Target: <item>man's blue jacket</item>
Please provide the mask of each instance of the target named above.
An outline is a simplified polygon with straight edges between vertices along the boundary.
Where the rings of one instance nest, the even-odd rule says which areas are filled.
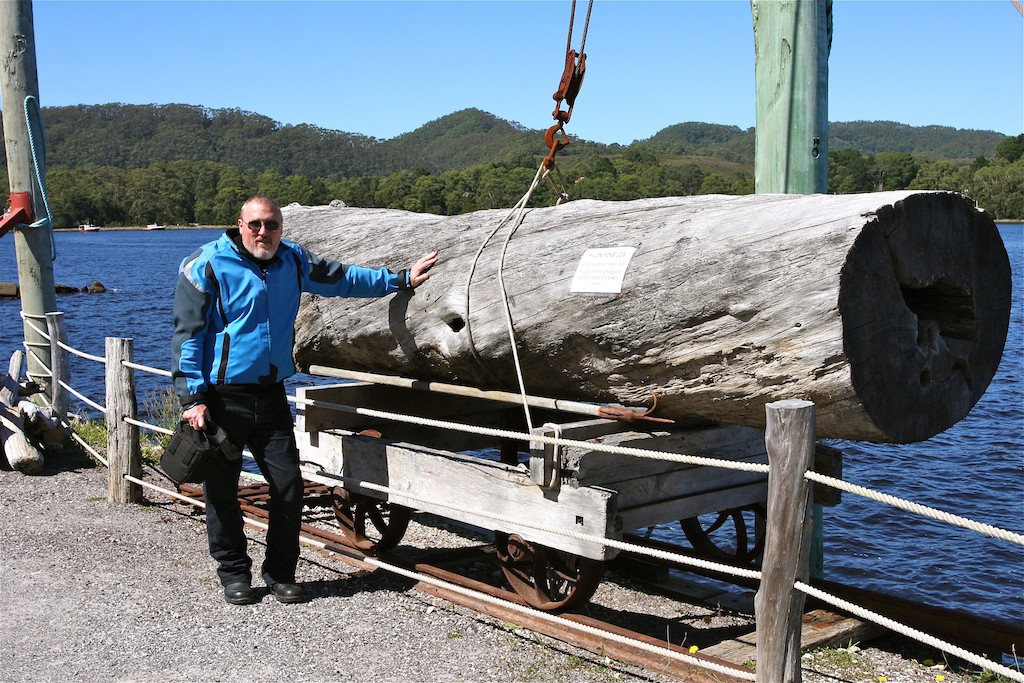
[[[293,351],[294,329],[301,293],[306,292],[327,296],[378,297],[409,287],[407,270],[394,273],[385,268],[373,269],[320,259],[298,244],[282,240],[274,257],[266,262],[259,262],[242,249],[238,229],[232,228],[215,241],[206,244],[185,259],[180,266],[173,307],[175,328],[172,340],[172,375],[175,391],[184,407],[204,402],[206,393],[212,384],[274,384],[294,374]]]

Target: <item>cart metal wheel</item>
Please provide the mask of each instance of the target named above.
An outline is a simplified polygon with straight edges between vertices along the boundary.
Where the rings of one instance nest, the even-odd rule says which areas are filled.
[[[404,506],[396,505],[367,496],[351,492],[339,486],[331,490],[334,511],[344,535],[359,549],[366,553],[383,552],[396,546],[402,539],[410,521],[412,510]]]
[[[765,505],[759,503],[747,507],[737,508],[680,520],[681,529],[688,540],[697,552],[708,559],[744,565],[757,565],[760,561],[764,546],[764,522],[766,514]]]
[[[496,532],[496,547],[497,555],[506,579],[514,591],[530,605],[538,609],[549,611],[564,610],[584,604],[592,597],[603,577],[604,562],[583,557],[537,544],[532,544],[519,536]]]

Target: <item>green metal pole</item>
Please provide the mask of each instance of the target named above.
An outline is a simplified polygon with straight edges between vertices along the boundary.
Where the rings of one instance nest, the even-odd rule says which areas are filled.
[[[832,0],[751,0],[755,45],[756,116],[755,191],[759,193],[787,193],[800,194],[823,193],[827,191],[828,121],[828,64],[832,27]]]
[[[34,136],[40,171],[45,176],[45,161],[42,148],[42,131],[38,129],[39,101],[32,5],[31,0],[9,0],[0,3],[0,52],[3,62],[0,78],[0,92],[10,192],[26,192],[32,194],[33,222],[44,215],[42,194],[38,184],[29,134]],[[51,250],[52,226],[47,224],[39,227],[19,226],[12,231],[16,250],[22,311],[37,328],[46,331],[45,314],[56,310],[56,301]],[[50,360],[49,342],[26,323],[24,327],[29,376],[44,385],[47,400],[52,395],[49,370]],[[26,120],[26,104],[33,115],[33,124]]]

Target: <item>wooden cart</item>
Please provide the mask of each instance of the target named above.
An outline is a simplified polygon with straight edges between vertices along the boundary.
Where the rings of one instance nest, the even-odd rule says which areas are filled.
[[[588,601],[600,581],[604,563],[620,551],[601,543],[606,539],[620,540],[625,532],[683,519],[688,538],[705,538],[698,516],[717,512],[718,526],[726,519],[739,525],[735,510],[763,505],[767,494],[765,474],[688,464],[534,442],[528,445],[506,439],[372,417],[322,405],[336,404],[498,429],[517,429],[523,420],[522,406],[360,382],[297,389],[299,402],[296,430],[305,477],[334,486],[335,510],[345,533],[365,551],[384,550],[400,542],[413,508],[496,532],[497,554],[511,586],[532,605],[545,609],[561,609]],[[540,410],[532,412],[534,422],[544,422],[533,431],[567,439],[738,461],[766,463],[763,431],[748,427],[698,423],[670,426],[581,418],[577,415]],[[731,550],[743,562],[757,554],[755,533]]]

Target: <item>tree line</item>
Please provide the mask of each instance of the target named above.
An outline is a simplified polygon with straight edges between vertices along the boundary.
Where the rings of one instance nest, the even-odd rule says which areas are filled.
[[[507,162],[476,165],[466,169],[434,173],[422,167],[397,171],[385,176],[361,176],[334,181],[271,170],[243,170],[220,162],[180,160],[127,170],[108,166],[48,169],[47,188],[55,227],[69,227],[88,222],[106,226],[146,225],[150,223],[220,225],[233,224],[242,201],[255,194],[266,194],[285,204],[322,205],[339,198],[349,206],[398,209],[447,215],[512,206],[525,194],[539,163],[539,156],[523,155]],[[1024,135],[1004,140],[993,159],[979,158],[963,166],[946,160],[933,161],[904,152],[885,152],[870,156],[848,149],[829,152],[829,189],[838,194],[910,189],[951,190],[967,194],[998,219],[1024,219]],[[560,172],[571,199],[627,200],[651,197],[709,194],[748,194],[754,191],[753,175],[742,169],[709,171],[692,162],[678,163],[672,158],[663,158],[635,148],[617,156],[593,155],[573,158]],[[552,205],[556,199],[555,186],[542,183],[531,201],[536,206]]]
[[[350,206],[384,208],[452,215],[483,209],[511,207],[522,197],[535,175],[541,157],[526,155],[507,162],[477,165],[467,169],[433,173],[422,167],[398,171],[385,176],[362,176],[333,181],[294,174],[286,176],[275,170],[243,170],[219,162],[180,160],[128,170],[107,166],[48,169],[47,188],[55,228],[65,228],[88,222],[105,226],[138,226],[153,223],[176,225],[224,225],[233,223],[244,200],[258,193],[274,197],[283,205],[295,202],[305,205],[322,205],[338,198]],[[735,190],[752,191],[751,178],[737,183],[702,171],[694,164],[664,167],[651,155],[636,152],[613,158],[593,156],[582,160],[573,172],[564,175],[571,198],[589,198],[617,200]],[[552,205],[557,198],[555,185],[543,183],[534,194],[533,206]]]
[[[387,140],[305,124],[285,126],[261,114],[234,109],[212,109],[186,104],[147,105],[106,104],[43,108],[49,163],[52,167],[110,166],[129,170],[178,160],[213,161],[243,169],[275,170],[286,176],[299,175],[330,180],[369,175],[386,176],[397,171],[421,167],[437,174],[496,161],[506,162],[525,153],[536,153],[543,133],[474,108],[458,111],[427,123],[413,131]],[[829,149],[854,148],[864,154],[904,152],[937,160],[968,160],[983,156],[991,158],[1004,135],[991,131],[965,130],[939,126],[914,127],[887,121],[832,122],[829,127]],[[657,155],[714,157],[753,166],[755,129],[695,122],[670,125],[651,137],[627,145],[603,144],[577,139],[562,153],[566,157],[598,155],[613,156],[639,148]]]
[[[156,224],[233,224],[242,200],[254,194],[266,194],[285,204],[317,205],[339,199],[352,206],[400,209],[449,215],[514,205],[526,191],[544,152],[540,134],[478,110],[464,110],[433,121],[410,133],[385,141],[307,126],[282,126],[264,116],[235,110],[211,110],[183,105],[105,105],[44,109],[48,146],[47,187],[57,228],[88,222],[109,226]],[[844,193],[902,189],[941,189],[966,193],[999,219],[1024,219],[1024,136],[1009,137],[987,131],[961,131],[938,127],[913,128],[890,122],[831,123],[829,162],[829,192]],[[560,175],[571,198],[618,200],[717,193],[753,193],[754,130],[703,123],[684,123],[666,128],[653,137],[627,145],[602,145],[574,139],[559,155]],[[534,195],[534,206],[554,203],[556,190],[545,182]],[[971,151],[972,157],[948,158]],[[869,153],[884,144],[894,147]]]
[[[913,190],[948,190],[962,193],[970,197],[997,219],[1010,220],[1024,220],[1024,135],[1006,138],[998,144],[993,159],[980,156],[965,165],[946,160],[933,161],[923,157],[903,152],[885,152],[866,156],[855,149],[843,149],[829,153],[828,192],[840,194],[908,189]]]

